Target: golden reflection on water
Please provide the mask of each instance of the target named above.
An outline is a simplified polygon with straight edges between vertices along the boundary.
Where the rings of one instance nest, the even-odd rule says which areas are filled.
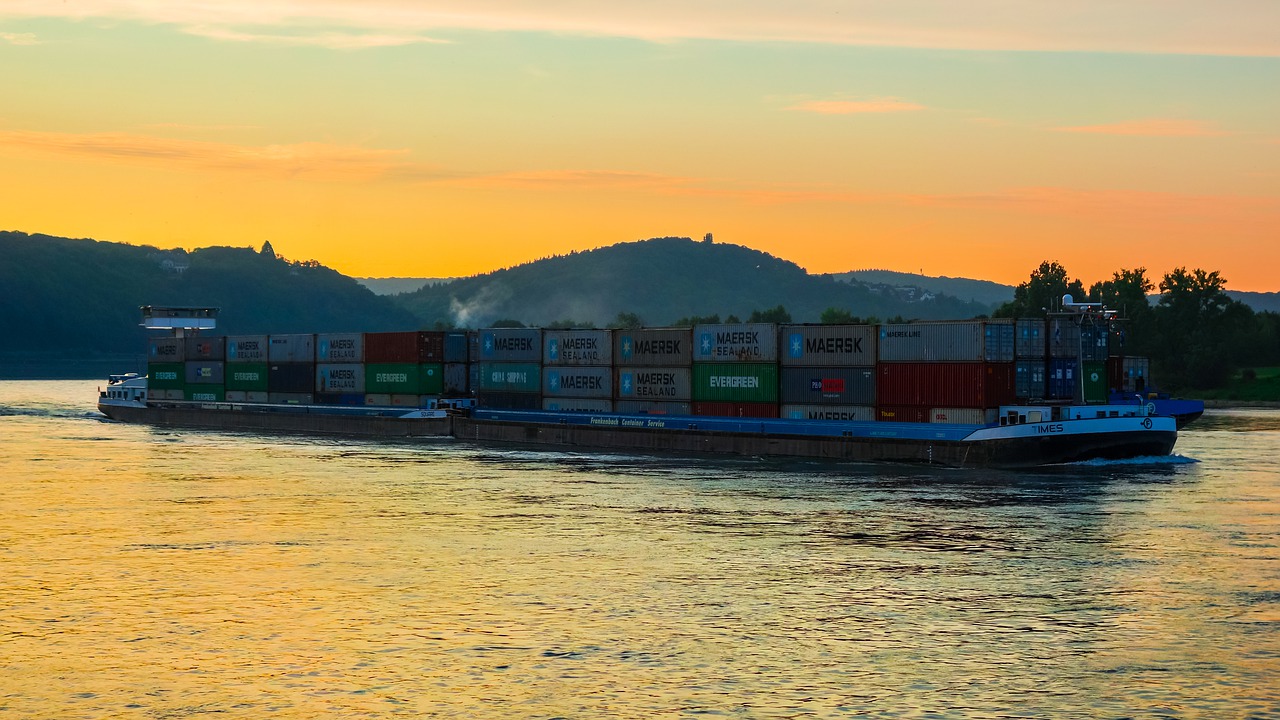
[[[1280,711],[1277,552],[1280,492],[1273,432],[1186,432],[1178,448],[1200,464],[1061,469],[1044,473],[991,474],[536,453],[450,443],[392,444],[160,430],[96,421],[88,405],[93,383],[0,383],[0,593],[0,718],[339,717],[677,717],[686,715],[943,717],[1176,715],[1245,717]]]

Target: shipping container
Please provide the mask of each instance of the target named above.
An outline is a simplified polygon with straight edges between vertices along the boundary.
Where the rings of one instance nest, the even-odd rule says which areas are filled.
[[[315,382],[315,363],[285,363],[272,363],[268,365],[268,390],[272,393],[312,393]]]
[[[687,367],[627,367],[618,367],[616,374],[615,397],[619,399],[647,401],[678,402],[687,402],[691,400],[692,382],[692,370]]]
[[[225,363],[221,360],[189,360],[184,363],[184,380],[187,385],[223,385],[225,381]]]
[[[817,404],[871,406],[875,404],[877,379],[874,367],[784,367],[780,369],[779,390],[780,403],[799,405]]]
[[[226,340],[226,361],[232,363],[269,363],[269,339],[267,335],[239,335],[237,336],[228,336]]]
[[[198,384],[187,386],[184,390],[184,400],[190,401],[207,402],[226,402],[225,389],[220,385],[210,385]]]
[[[1046,361],[1042,358],[1035,359],[1020,359],[1015,364],[1015,395],[1017,400],[1038,400],[1046,397]]]
[[[571,397],[609,399],[613,398],[613,371],[611,367],[567,366],[543,367],[542,390],[544,396],[557,397]]]
[[[269,363],[315,363],[315,334],[283,334],[283,335],[269,335]]]
[[[273,404],[306,405],[310,405],[314,403],[314,393],[292,392],[272,392],[268,394],[269,402]]]
[[[366,397],[363,393],[315,393],[314,398],[315,404],[328,405],[353,406],[361,406],[365,405]]]
[[[185,340],[185,361],[204,360],[224,361],[226,356],[226,336],[187,336]]]
[[[1087,360],[1082,363],[1082,372],[1083,398],[1084,402],[1098,404],[1107,402],[1109,395],[1109,386],[1105,361]]]
[[[901,422],[924,423],[929,422],[930,408],[917,406],[876,406],[876,420],[882,422]]]
[[[1110,330],[1108,324],[1101,323],[1092,325],[1083,325],[1080,329],[1080,336],[1081,350],[1080,359],[1088,361],[1105,361],[1110,354]]]
[[[727,363],[776,363],[778,356],[778,326],[771,323],[735,323],[731,324],[700,324],[693,327],[692,336],[694,341],[693,358],[694,362]]]
[[[390,397],[392,407],[397,407],[416,408],[422,406],[427,401],[423,398],[430,399],[437,396],[432,395],[403,394],[392,394]]]
[[[613,330],[583,329],[579,330],[543,330],[543,344],[544,352],[542,360],[545,365],[560,366],[609,366],[613,364]]]
[[[446,364],[461,363],[466,364],[469,360],[469,340],[467,332],[457,331],[443,332],[443,358],[438,361]]]
[[[460,397],[468,395],[470,387],[470,379],[469,366],[465,363],[448,363],[443,365],[442,395],[450,397]]]
[[[364,352],[364,335],[360,333],[328,333],[317,335],[316,342],[317,353],[316,358],[317,363],[361,363],[365,361]]]
[[[692,414],[692,407],[690,402],[674,402],[631,400],[616,400],[614,404],[615,412],[623,414],[644,415],[677,415],[686,416]]]
[[[1122,359],[1120,375],[1118,379],[1112,379],[1112,383],[1116,385],[1122,392],[1142,394],[1150,389],[1150,361],[1148,357],[1134,356],[1127,356]]]
[[[930,422],[937,423],[983,425],[994,423],[997,419],[999,411],[994,408],[989,409],[967,408],[930,408]]]
[[[1004,363],[1013,362],[1016,358],[1016,340],[1017,328],[1013,319],[983,320],[984,352],[984,361],[992,363]]]
[[[1047,390],[1046,398],[1053,400],[1065,400],[1080,399],[1082,390],[1078,376],[1079,361],[1074,358],[1051,358],[1048,362],[1046,377]]]
[[[1024,318],[1016,320],[1015,356],[1019,359],[1042,359],[1046,357],[1046,320],[1037,318]]]
[[[253,391],[231,390],[229,389],[225,391],[226,401],[231,402],[258,403],[268,403],[269,393],[262,391]]]
[[[541,410],[542,406],[540,393],[534,392],[523,392],[481,391],[476,394],[476,403],[478,407],[487,409],[528,410]]]
[[[320,394],[358,394],[363,395],[365,391],[365,366],[359,363],[326,363],[316,365],[316,374],[315,393]]]
[[[148,388],[147,396],[149,400],[183,400],[185,395],[183,388],[169,389],[152,389]]]
[[[492,328],[477,331],[471,338],[472,344],[470,356],[472,362],[532,363],[542,363],[542,330],[537,328]]]
[[[875,406],[855,405],[822,405],[800,404],[782,404],[780,411],[780,417],[789,419],[802,420],[814,420],[868,422],[876,420]]]
[[[443,386],[443,365],[432,363],[373,363],[364,365],[365,391],[369,393],[382,394],[439,394]]]
[[[391,406],[391,395],[387,393],[369,393],[365,395],[365,404],[369,406]]]
[[[542,402],[542,409],[547,411],[560,412],[614,413],[614,402],[609,399],[587,398],[551,397],[544,396]]]
[[[781,344],[780,363],[785,366],[813,367],[817,366],[862,367],[874,366],[877,361],[877,327],[872,325],[833,324],[829,325],[783,325],[778,329]]]
[[[692,367],[692,398],[696,401],[740,403],[776,403],[778,399],[778,365],[771,363],[695,363]]]
[[[773,403],[755,402],[729,402],[707,401],[694,401],[692,405],[692,414],[696,416],[709,416],[743,418],[778,418],[779,406]]]
[[[689,367],[692,362],[692,330],[688,328],[656,328],[650,329],[617,330],[614,335],[615,353],[615,364],[633,367]]]
[[[1014,402],[1016,393],[1014,363],[972,363],[938,362],[934,363],[883,363],[877,366],[877,403],[887,407],[903,406],[993,408]]]
[[[171,337],[153,337],[148,339],[148,362],[156,364],[165,363],[179,363],[185,361],[185,342],[183,338]]]
[[[268,363],[229,362],[225,368],[225,385],[228,390],[242,391],[265,392],[270,391]]]
[[[973,321],[938,321],[897,324],[886,324],[879,326],[877,354],[880,362],[904,362],[927,363],[950,362],[1009,362],[1013,360],[1015,328],[1011,321]]]
[[[160,363],[149,363],[147,372],[148,382],[148,390],[166,389],[174,389],[181,390],[185,384],[185,367],[183,362],[162,362]]]
[[[505,392],[540,393],[542,389],[542,369],[540,364],[534,363],[478,363],[476,390],[486,392]]]

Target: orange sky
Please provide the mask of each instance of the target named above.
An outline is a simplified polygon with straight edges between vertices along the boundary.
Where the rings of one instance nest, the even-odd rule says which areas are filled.
[[[229,0],[213,8],[139,0],[57,3],[16,0],[0,7],[0,164],[0,228],[171,247],[273,244],[279,253],[359,276],[459,276],[581,249],[656,236],[715,234],[716,240],[756,247],[820,273],[873,267],[1019,283],[1043,260],[1057,260],[1089,285],[1119,269],[1145,266],[1154,278],[1179,265],[1221,271],[1233,290],[1280,291],[1280,36],[1280,5],[1247,0],[1115,5],[1091,0],[1064,11],[977,0],[960,11],[940,0],[898,7],[883,3],[656,2],[641,8],[594,7],[553,0],[533,8],[498,0],[471,2]]]

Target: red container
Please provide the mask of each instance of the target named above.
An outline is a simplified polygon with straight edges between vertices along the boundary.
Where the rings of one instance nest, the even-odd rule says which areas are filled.
[[[738,417],[747,418],[779,418],[779,405],[771,403],[751,403],[711,402],[692,402],[692,414],[696,416]]]
[[[876,411],[876,420],[887,422],[909,422],[926,423],[930,421],[930,408],[915,406],[877,406]]]
[[[364,350],[366,363],[436,363],[443,362],[444,354],[444,332],[411,331],[400,332],[364,333]]]
[[[1109,381],[1109,390],[1114,391],[1123,391],[1124,367],[1124,356],[1108,356],[1106,363],[1107,373],[1107,377]]]
[[[900,406],[974,408],[987,409],[1015,402],[1015,365],[1011,363],[880,363],[877,367],[877,403],[885,407]]]

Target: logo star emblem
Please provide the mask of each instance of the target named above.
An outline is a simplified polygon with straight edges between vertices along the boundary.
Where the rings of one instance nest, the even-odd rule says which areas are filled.
[[[552,360],[558,359],[558,339],[551,339],[549,342],[549,355]]]
[[[792,335],[791,344],[791,355],[794,357],[800,357],[802,353],[802,341],[800,335]]]
[[[627,373],[622,375],[622,390],[623,394],[631,394],[632,390],[632,377],[630,373]]]
[[[623,357],[630,357],[632,353],[632,342],[630,336],[623,336],[621,346]]]
[[[701,338],[701,346],[702,354],[710,354],[711,351],[712,341],[710,334],[703,334]]]

